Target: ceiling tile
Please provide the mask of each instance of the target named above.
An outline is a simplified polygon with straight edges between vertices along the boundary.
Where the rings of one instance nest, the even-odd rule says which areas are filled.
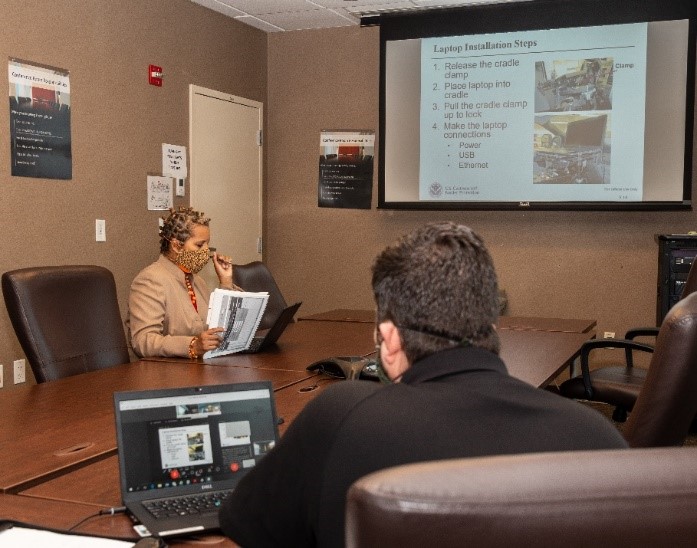
[[[328,8],[344,8],[348,10],[354,10],[354,8],[359,8],[382,9],[389,8],[397,4],[407,5],[413,7],[414,5],[412,1],[398,0],[312,0],[312,2],[320,6]]]
[[[282,31],[287,29],[281,28],[266,22],[256,17],[249,15],[244,15],[246,16],[236,17],[235,20],[251,26],[266,32],[277,32]]]
[[[222,2],[247,14],[254,15],[261,15],[274,13],[293,12],[311,10],[316,7],[313,3],[306,0],[219,0]]]
[[[234,18],[244,23],[267,32],[348,26],[360,24],[361,15],[393,11],[406,11],[430,8],[464,6],[473,4],[526,1],[531,0],[191,0],[191,1]]]
[[[416,7],[411,0],[399,0],[379,3],[372,0],[371,2],[359,5],[350,5],[353,3],[345,3],[348,4],[344,9],[348,13],[354,14],[359,17],[362,14],[371,13],[369,14],[401,10],[412,10]]]
[[[233,17],[244,15],[244,13],[225,4],[220,0],[191,0],[195,3],[211,9],[218,12],[228,16]]]
[[[331,10],[323,9],[318,9],[301,12],[294,12],[271,14],[263,16],[264,20],[285,30],[298,30],[320,28],[325,28],[356,25],[357,21],[353,18],[349,16],[343,16]]]

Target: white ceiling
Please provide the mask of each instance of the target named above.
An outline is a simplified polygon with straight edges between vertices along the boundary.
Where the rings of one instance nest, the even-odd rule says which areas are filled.
[[[274,32],[359,25],[361,16],[391,11],[402,11],[429,8],[459,6],[486,3],[516,1],[514,0],[190,0],[193,2],[209,8],[249,25],[268,32]]]

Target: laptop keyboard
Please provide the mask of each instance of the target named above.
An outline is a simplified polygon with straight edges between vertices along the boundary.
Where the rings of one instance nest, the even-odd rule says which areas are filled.
[[[181,516],[211,513],[216,513],[219,509],[223,501],[228,497],[232,490],[225,491],[217,491],[213,493],[197,494],[149,501],[143,501],[143,506],[157,519]]]

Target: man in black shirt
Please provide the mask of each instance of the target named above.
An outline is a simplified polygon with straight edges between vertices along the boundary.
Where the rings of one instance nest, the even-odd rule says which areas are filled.
[[[344,516],[346,491],[355,480],[371,472],[399,464],[448,458],[547,451],[619,448],[627,446],[615,427],[598,413],[575,402],[533,387],[510,376],[498,355],[499,341],[494,325],[497,319],[498,293],[493,261],[480,238],[467,227],[445,222],[425,225],[383,251],[374,261],[372,282],[377,308],[376,338],[380,370],[388,385],[352,380],[331,386],[306,406],[274,449],[244,477],[221,511],[221,529],[241,546],[342,546],[344,541]]]

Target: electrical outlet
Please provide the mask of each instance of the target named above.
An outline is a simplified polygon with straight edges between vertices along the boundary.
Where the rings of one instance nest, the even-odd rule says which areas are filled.
[[[1,389],[4,385],[4,365],[0,364],[0,387]]]
[[[26,380],[25,363],[25,359],[20,359],[13,362],[14,368],[14,384],[24,383]]]
[[[615,332],[604,332],[604,338],[615,338]]]

